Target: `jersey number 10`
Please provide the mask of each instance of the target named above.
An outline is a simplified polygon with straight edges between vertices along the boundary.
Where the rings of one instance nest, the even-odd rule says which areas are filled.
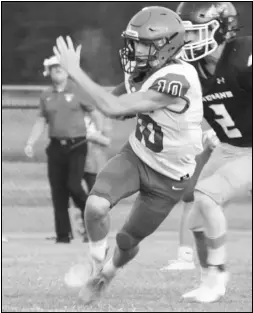
[[[161,128],[150,116],[143,114],[139,114],[137,118],[137,125],[135,135],[137,139],[141,142],[142,140],[143,139],[147,148],[156,153],[162,152],[163,148],[163,133]]]
[[[223,104],[214,104],[216,105],[211,105],[209,106],[214,112],[217,116],[215,120],[223,129],[226,134],[228,138],[241,138],[242,136],[240,130],[235,127],[235,124],[233,120],[226,109],[225,105]],[[219,115],[219,119],[218,117]]]

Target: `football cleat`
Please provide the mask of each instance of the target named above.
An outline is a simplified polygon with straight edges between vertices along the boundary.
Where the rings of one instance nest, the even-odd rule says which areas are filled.
[[[94,277],[90,278],[86,284],[82,288],[79,293],[79,297],[83,300],[84,304],[88,305],[89,304],[99,299],[106,289],[112,280],[114,278],[115,274],[111,275],[108,275],[108,273],[104,273],[103,270]]]
[[[202,303],[210,303],[215,302],[219,300],[225,295],[226,291],[227,284],[229,279],[229,273],[225,272],[220,272],[215,268],[210,268],[201,288],[200,289],[196,295],[195,298],[196,301]]]
[[[65,274],[64,280],[65,284],[69,287],[74,288],[79,288],[83,286],[88,282],[90,278],[96,276],[102,269],[104,261],[101,262],[94,259],[90,257],[86,263],[80,264],[76,264],[70,268],[69,272]],[[107,255],[109,250],[109,247],[107,247],[105,255],[105,259]]]
[[[182,297],[185,299],[190,299],[190,298],[198,302],[205,303],[209,303],[218,301],[219,299],[225,295],[226,289],[227,284],[229,279],[229,274],[226,272],[219,272],[216,270],[211,269],[213,270],[208,270],[208,272],[203,279],[202,283],[199,287],[187,293],[185,293]]]
[[[201,268],[201,282],[200,286],[182,295],[182,298],[187,299],[191,298],[195,298],[201,288],[206,277],[208,273],[208,269],[204,268]]]

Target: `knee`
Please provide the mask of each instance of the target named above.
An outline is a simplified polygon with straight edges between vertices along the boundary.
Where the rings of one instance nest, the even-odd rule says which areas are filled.
[[[195,204],[199,214],[205,223],[206,224],[215,223],[220,219],[221,219],[223,214],[222,209],[211,197],[200,192],[196,192],[195,195]]]
[[[130,251],[134,248],[137,247],[141,239],[139,238],[138,238],[129,232],[125,231],[127,230],[122,229],[116,236],[116,239],[117,245],[121,250],[126,251]]]
[[[90,196],[89,196],[86,203],[85,214],[86,220],[95,220],[104,218],[109,212],[110,206],[110,202],[106,199],[98,196],[92,195]]]

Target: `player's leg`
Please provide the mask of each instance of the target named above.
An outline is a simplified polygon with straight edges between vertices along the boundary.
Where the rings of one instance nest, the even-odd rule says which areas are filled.
[[[87,286],[88,290],[92,290],[92,295],[99,296],[100,294],[116,274],[118,270],[134,258],[138,251],[140,242],[155,231],[168,215],[171,210],[180,200],[185,189],[187,188],[189,181],[176,181],[164,176],[153,170],[141,161],[138,169],[140,177],[141,191],[129,216],[121,231],[117,235],[116,239],[117,243],[113,257],[105,264],[101,271],[94,279],[90,280]],[[87,288],[82,290],[83,296],[87,295]],[[92,297],[88,297],[87,302]]]
[[[189,229],[187,221],[188,221],[187,217],[194,202],[179,201],[181,202],[177,205],[177,209],[182,208],[182,214],[180,222],[179,231],[179,245],[178,250],[177,259],[173,260],[169,260],[167,265],[161,268],[161,271],[167,272],[165,271],[184,270],[191,270],[195,268],[194,259],[194,251],[193,246],[192,231]]]
[[[127,145],[122,152],[110,160],[104,168],[98,175],[94,186],[87,201],[85,212],[85,220],[88,234],[90,241],[90,252],[93,258],[102,261],[105,255],[107,244],[107,237],[109,230],[110,220],[109,213],[109,209],[115,205],[120,200],[133,194],[139,190],[140,186],[139,170],[138,169],[140,161],[129,146]]]
[[[189,213],[187,218],[188,222],[188,226],[191,230],[195,241],[195,245],[197,254],[201,269],[201,283],[206,275],[208,267],[207,260],[207,240],[206,233],[203,226],[204,225],[203,220],[201,213],[197,209],[193,202],[192,204],[192,208]],[[223,151],[222,146],[218,146],[213,152],[207,163],[204,167],[201,173],[199,180],[200,181],[207,178],[212,176],[221,166],[227,162],[223,155]],[[191,298],[195,297],[198,292],[200,288],[201,284],[198,288],[192,290],[192,291],[188,292],[183,295],[184,298]],[[198,182],[196,180],[195,184]],[[194,198],[194,195],[191,196]]]
[[[252,184],[252,152],[248,149],[242,149],[242,152],[236,149],[228,151],[224,150],[224,156],[225,164],[218,169],[213,175],[202,180],[196,185],[195,200],[195,210],[201,213],[206,227],[207,259],[208,269],[208,275],[204,282],[204,286],[195,298],[201,302],[210,302],[215,301],[221,296],[225,294],[224,277],[227,277],[226,272],[226,219],[222,209],[222,205],[229,200],[241,195],[247,194],[251,188]],[[210,289],[210,280],[213,284]]]
[[[190,211],[193,206],[194,196],[194,189],[198,179],[203,169],[206,165],[212,155],[213,149],[207,146],[201,154],[196,157],[196,168],[186,192],[183,198],[183,202],[179,204],[182,205],[182,215],[180,223],[179,236],[178,260],[169,261],[169,264],[161,269],[162,271],[179,270],[190,270],[195,268],[194,259],[194,253],[192,236],[192,232],[189,228],[188,222],[188,216]],[[202,232],[197,232],[196,234],[194,233],[195,242],[197,239],[197,247],[201,245],[203,241],[202,238]],[[211,167],[214,168],[214,167],[211,163]]]
[[[138,249],[139,243],[145,238],[152,234],[160,225],[168,215],[176,203],[176,200],[169,198],[164,198],[156,197],[153,195],[142,191],[137,199],[128,219],[127,220],[122,229],[117,235],[116,239],[117,245],[113,258],[113,262],[116,268],[121,268],[131,260],[135,255]]]
[[[116,247],[113,255],[102,268],[101,272],[96,275],[80,293],[85,302],[87,303],[99,297],[120,269],[132,260],[137,254],[139,250],[139,243],[145,238],[153,233],[160,225],[168,215],[175,204],[176,200],[155,196],[153,194],[142,191],[136,200],[133,208],[127,220],[122,229],[118,233],[116,237]]]
[[[140,181],[138,167],[138,163],[140,160],[135,156],[127,144],[123,151],[113,158],[112,158],[98,175],[94,186],[87,201],[85,211],[85,224],[89,238],[89,255],[92,266],[92,274],[94,275],[100,270],[106,255],[108,247],[107,240],[110,227],[110,219],[109,212],[112,207],[120,200],[137,192],[140,187]],[[70,272],[66,275],[65,280],[69,286],[81,286],[85,284],[85,278],[82,282],[78,277],[79,273],[75,268],[71,268]]]

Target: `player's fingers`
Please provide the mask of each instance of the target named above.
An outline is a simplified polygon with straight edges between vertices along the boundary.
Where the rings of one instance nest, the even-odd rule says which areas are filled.
[[[78,45],[76,51],[77,55],[80,56],[81,54],[82,45]]]
[[[68,48],[64,39],[61,35],[60,37],[58,37],[56,41],[58,50],[61,54],[65,53],[68,49]]]
[[[75,50],[72,39],[71,40],[70,36],[67,36],[66,39],[68,46],[69,50],[74,51],[75,51]]]

